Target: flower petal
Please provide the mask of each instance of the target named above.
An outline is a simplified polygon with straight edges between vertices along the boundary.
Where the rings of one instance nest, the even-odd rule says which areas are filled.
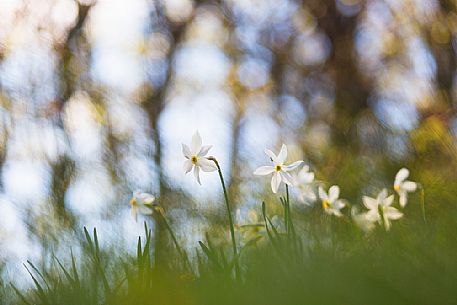
[[[271,166],[263,166],[256,169],[253,174],[256,175],[261,175],[261,176],[270,174],[274,172],[275,171],[275,167]]]
[[[409,170],[405,168],[401,168],[396,175],[394,185],[398,185],[406,179],[409,175]]]
[[[322,200],[328,200],[328,196],[324,189],[321,187],[318,188],[319,198]]]
[[[416,191],[417,187],[417,183],[410,181],[405,181],[401,184],[401,188],[408,192],[412,192]]]
[[[287,157],[287,146],[284,144],[283,143],[280,151],[277,157],[278,161],[279,164],[283,164],[285,161]]]
[[[281,176],[282,181],[290,186],[294,185],[293,184],[293,180],[292,176],[289,173],[282,171],[280,172],[279,172]]]
[[[340,210],[346,206],[345,202],[343,200],[339,199],[340,200],[336,200],[333,204],[333,208],[334,208],[338,210]]]
[[[192,164],[191,160],[186,160],[184,163],[183,167],[186,174],[190,172],[192,170],[193,162]]]
[[[204,145],[206,146],[202,146],[200,150],[196,155],[201,157],[206,155],[212,147],[212,145]]]
[[[137,207],[132,207],[131,210],[131,216],[136,222],[137,220]]]
[[[377,209],[378,203],[377,199],[366,196],[363,196],[362,199],[364,205],[367,209],[371,210],[373,209]]]
[[[192,137],[191,146],[190,145],[191,153],[194,155],[198,155],[196,154],[200,151],[202,144],[202,140],[200,135],[198,131],[196,131]]]
[[[280,163],[278,160],[277,156],[270,150],[269,149],[265,149],[265,151],[264,151],[266,155],[270,157],[273,162],[277,164]]]
[[[138,209],[141,214],[146,215],[152,215],[153,211],[149,208],[148,208],[145,206],[138,206]]]
[[[185,158],[186,157],[188,159],[192,158],[191,157],[191,153],[190,149],[186,144],[182,144],[182,152]]]
[[[273,176],[271,182],[271,186],[273,193],[277,193],[279,186],[281,182],[281,176],[278,171]]]
[[[384,216],[389,219],[396,220],[401,218],[402,216],[403,218],[403,213],[402,213],[397,209],[393,207],[389,207],[384,210]]]
[[[299,175],[300,182],[304,183],[305,184],[309,184],[314,181],[315,174],[311,172],[305,172],[307,173],[300,172]]]
[[[392,195],[384,199],[384,202],[383,200],[382,204],[384,207],[388,207],[391,206],[394,200],[394,195]]]
[[[405,191],[401,190],[399,193],[399,203],[402,208],[406,206],[407,202],[407,193]]]
[[[151,194],[147,193],[140,193],[137,198],[139,202],[139,204],[151,204],[155,201],[155,197]]]
[[[201,183],[199,173],[199,168],[200,167],[196,166],[194,168],[194,175],[198,183],[201,185]]]
[[[369,211],[368,211],[365,216],[368,221],[380,221],[380,215],[378,210],[377,209],[373,209]]]
[[[338,199],[340,193],[340,189],[339,186],[335,185],[334,185],[330,187],[329,192],[329,196],[328,200],[331,202],[333,202],[337,199]]]
[[[305,162],[302,160],[298,160],[300,161],[293,162],[292,164],[285,166],[282,167],[283,170],[287,172],[295,169],[301,165],[301,164]]]
[[[197,166],[201,168],[204,172],[209,172],[216,171],[217,169],[216,165],[211,161],[203,157],[199,157],[201,158],[198,158]]]

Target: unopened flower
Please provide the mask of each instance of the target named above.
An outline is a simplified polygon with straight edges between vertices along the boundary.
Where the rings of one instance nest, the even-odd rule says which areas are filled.
[[[409,174],[409,170],[405,168],[403,168],[399,170],[399,171],[396,175],[394,183],[394,190],[398,193],[399,197],[399,202],[401,207],[405,207],[407,203],[407,197],[409,192],[413,192],[416,191],[417,187],[417,183],[411,181],[405,180],[408,178]]]
[[[319,187],[319,196],[322,202],[322,206],[325,212],[331,215],[334,215],[339,217],[342,216],[341,209],[345,207],[345,202],[341,199],[339,199],[340,189],[337,185],[334,185],[329,188],[328,194],[322,187]]]
[[[273,193],[277,193],[279,187],[282,182],[292,186],[292,178],[289,172],[295,169],[303,163],[302,160],[294,162],[289,165],[285,165],[284,163],[287,157],[287,147],[283,144],[281,149],[278,155],[276,155],[270,150],[266,149],[265,151],[266,155],[270,157],[274,165],[260,167],[255,170],[254,175],[266,175],[273,174],[271,182],[271,186]]]
[[[133,196],[130,200],[131,210],[131,216],[135,219],[133,220],[137,221],[137,218],[138,212],[144,215],[151,215],[153,212],[153,210],[155,198],[152,194],[139,192],[140,191],[134,191]]]
[[[187,159],[184,163],[184,169],[186,174],[190,172],[193,168],[194,175],[198,183],[201,184],[199,173],[201,168],[205,172],[209,172],[216,171],[217,169],[216,165],[205,157],[211,148],[213,146],[211,145],[202,146],[202,140],[198,131],[193,135],[190,147],[185,144],[182,144],[182,151],[185,158]]]
[[[309,171],[309,166],[305,165],[298,173],[292,176],[293,185],[297,191],[298,195],[298,199],[303,203],[309,205],[316,200],[316,195],[313,189],[312,184],[314,180],[314,173]]]
[[[366,214],[366,219],[373,222],[377,222],[380,224],[384,223],[385,230],[390,230],[391,225],[390,221],[400,219],[403,215],[399,210],[391,206],[394,200],[394,195],[388,196],[387,189],[383,189],[376,198],[372,198],[367,196],[363,196],[363,203],[367,209],[370,209]]]

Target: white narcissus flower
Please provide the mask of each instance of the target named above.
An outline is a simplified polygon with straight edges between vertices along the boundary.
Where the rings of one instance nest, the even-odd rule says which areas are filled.
[[[331,215],[334,215],[338,217],[342,216],[341,209],[345,207],[345,202],[341,199],[339,199],[340,189],[337,185],[334,185],[329,188],[328,194],[322,187],[319,187],[319,196],[322,201],[322,206],[325,212]]]
[[[313,190],[312,184],[314,180],[314,173],[309,171],[309,166],[305,165],[298,173],[292,176],[293,180],[293,186],[297,189],[298,195],[298,199],[303,203],[309,205],[316,200],[316,195]]]
[[[358,207],[354,206],[351,209],[351,216],[356,225],[360,228],[365,232],[368,232],[375,228],[375,221],[373,221],[367,218],[367,213],[359,213]]]
[[[133,196],[130,201],[131,209],[131,216],[135,219],[133,220],[137,221],[137,218],[138,212],[144,215],[151,215],[153,212],[152,207],[153,209],[155,198],[152,194],[135,191],[133,194]]]
[[[405,180],[408,178],[409,174],[409,170],[405,168],[401,168],[396,175],[394,183],[394,190],[398,193],[399,197],[399,202],[401,207],[405,207],[407,203],[407,196],[409,192],[413,192],[416,191],[417,187],[417,183],[411,181]]]
[[[283,144],[281,149],[278,155],[275,155],[271,150],[265,149],[266,156],[269,156],[274,164],[274,166],[264,166],[260,167],[255,170],[254,175],[268,175],[274,173],[271,182],[271,186],[273,193],[277,193],[281,182],[283,182],[291,186],[293,185],[292,178],[289,172],[295,169],[300,166],[303,162],[302,160],[294,162],[289,165],[283,165],[287,157],[287,147]]]
[[[194,175],[198,183],[201,185],[200,177],[199,175],[200,169],[205,172],[209,172],[216,171],[217,169],[216,165],[205,157],[211,148],[213,146],[211,145],[202,146],[202,140],[198,131],[194,133],[190,147],[185,144],[182,144],[182,151],[185,158],[187,159],[184,163],[184,169],[186,174],[190,172],[193,168]]]
[[[377,222],[380,224],[384,223],[385,230],[390,230],[391,225],[390,221],[400,219],[403,215],[399,210],[391,206],[394,200],[394,195],[388,196],[387,189],[383,189],[376,198],[365,196],[362,198],[364,206],[369,210],[366,214],[366,219],[373,222]]]

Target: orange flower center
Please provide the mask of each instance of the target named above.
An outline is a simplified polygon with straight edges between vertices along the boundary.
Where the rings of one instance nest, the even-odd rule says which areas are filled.
[[[330,206],[330,202],[327,200],[323,200],[322,203],[322,205],[324,209],[328,209]]]
[[[135,198],[131,198],[130,203],[132,206],[136,206],[137,204],[137,202]]]

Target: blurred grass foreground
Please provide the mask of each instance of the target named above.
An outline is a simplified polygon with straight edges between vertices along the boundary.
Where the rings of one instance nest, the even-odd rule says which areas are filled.
[[[0,0],[0,304],[411,304],[457,304],[457,158],[456,67],[457,1],[449,0]]]

